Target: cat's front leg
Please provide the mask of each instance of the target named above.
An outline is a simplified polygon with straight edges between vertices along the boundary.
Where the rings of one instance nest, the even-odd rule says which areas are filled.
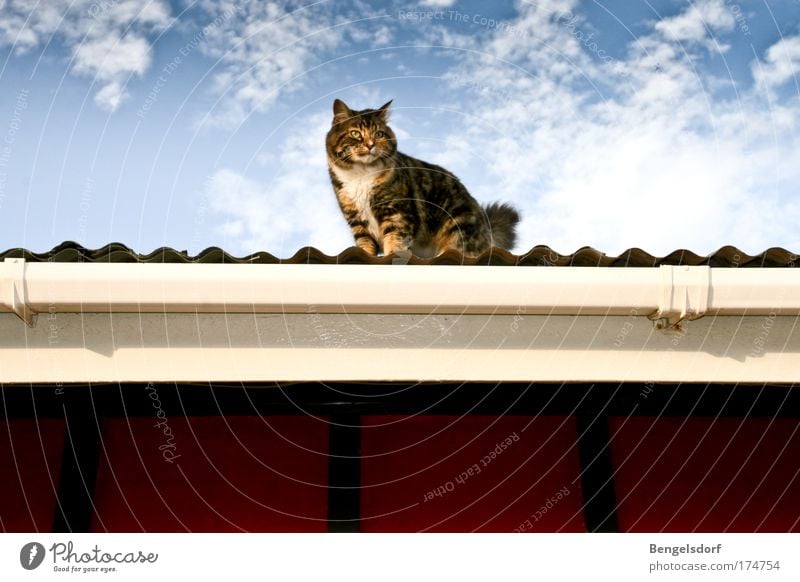
[[[412,228],[399,215],[395,215],[381,222],[380,229],[383,238],[382,240],[383,254],[386,255],[408,252],[413,240]]]
[[[355,245],[362,249],[368,254],[374,256],[378,255],[378,247],[376,242],[369,232],[365,221],[354,221],[354,223],[350,224],[352,233],[355,241]]]
[[[369,231],[368,223],[362,216],[354,202],[342,189],[337,190],[337,197],[342,211],[354,237],[355,245],[363,250],[370,255],[375,256],[378,254],[378,244]]]

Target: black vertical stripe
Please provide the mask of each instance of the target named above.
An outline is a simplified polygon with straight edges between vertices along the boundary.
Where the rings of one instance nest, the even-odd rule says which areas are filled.
[[[351,414],[337,414],[329,417],[329,477],[328,500],[328,532],[358,532],[360,515],[360,416]]]
[[[97,419],[92,415],[85,412],[76,411],[69,405],[64,407],[66,429],[53,529],[54,533],[73,533],[89,531],[93,508],[93,498],[98,465],[101,441]]]
[[[581,481],[584,503],[584,515],[587,532],[618,532],[618,526],[614,473],[610,450],[610,436],[607,416],[603,414],[593,414],[587,413],[576,416],[579,438],[578,445],[580,462],[582,471]]]

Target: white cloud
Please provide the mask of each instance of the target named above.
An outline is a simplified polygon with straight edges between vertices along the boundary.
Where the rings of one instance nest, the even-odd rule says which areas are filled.
[[[376,28],[372,33],[372,37],[371,42],[376,46],[385,46],[389,44],[393,41],[394,37],[392,29],[385,25],[381,25]]]
[[[779,239],[796,242],[795,223],[800,218],[797,207],[787,206],[779,212],[774,211],[786,203],[775,189],[799,178],[800,157],[789,149],[790,143],[782,143],[777,150],[754,139],[751,130],[752,120],[742,117],[736,120],[736,129],[744,134],[739,137],[715,135],[674,126],[666,113],[649,120],[627,116],[616,125],[581,123],[580,141],[553,153],[565,156],[563,163],[556,163],[551,167],[539,165],[540,182],[544,187],[523,227],[522,239],[545,241],[565,252],[589,244],[614,254],[634,245],[662,255],[682,246],[703,254],[727,244],[734,244],[753,252],[759,252]],[[556,135],[570,132],[566,126],[555,131]]]
[[[450,7],[455,6],[456,0],[424,0],[422,4],[428,6],[436,8],[441,8]]]
[[[205,54],[217,60],[212,75],[212,91],[219,101],[204,117],[202,123],[225,128],[237,127],[252,114],[268,112],[278,102],[300,89],[306,90],[332,71],[335,65],[327,66],[330,60],[343,56],[338,50],[344,48],[348,52],[387,46],[395,39],[394,22],[382,7],[358,0],[354,2],[321,2],[311,3],[295,0],[283,2],[265,1],[244,3],[231,1],[201,0],[200,4],[210,19],[222,20],[205,37],[199,48]]]
[[[756,81],[769,88],[776,88],[793,79],[797,82],[797,76],[800,72],[800,36],[795,36],[782,39],[769,47],[765,54],[764,62],[759,61],[753,64],[753,74]]]
[[[303,75],[320,62],[322,54],[340,44],[344,39],[345,26],[336,27],[337,20],[328,2],[306,9],[301,2],[251,2],[245,5],[207,1],[202,5],[212,17],[228,14],[235,15],[224,19],[220,26],[213,28],[200,46],[200,50],[219,61],[214,78],[215,89],[221,96],[221,105],[209,116],[212,123],[225,126],[236,126],[253,112],[267,111],[280,96],[310,81]]]
[[[501,30],[473,41],[474,53],[446,76],[456,94],[468,93],[462,104],[464,115],[451,120],[456,129],[441,137],[448,142],[472,144],[469,151],[457,151],[457,158],[469,160],[460,167],[447,152],[429,154],[452,163],[475,196],[486,202],[497,198],[514,201],[523,213],[518,251],[536,244],[548,244],[565,253],[588,244],[613,254],[635,245],[662,255],[682,246],[703,254],[730,243],[754,253],[773,245],[800,246],[800,209],[795,192],[800,175],[800,107],[773,101],[771,110],[754,90],[739,90],[738,98],[724,98],[715,92],[720,80],[698,70],[699,55],[674,41],[702,41],[708,33],[694,26],[703,21],[713,30],[728,30],[732,24],[721,2],[700,2],[630,44],[626,57],[608,66],[591,61],[591,52],[576,36],[581,20],[564,35],[567,19],[556,15],[574,10],[574,3],[519,5],[519,20],[509,23],[531,33],[511,38]],[[794,42],[768,49],[763,79],[778,83],[790,78],[794,69]],[[486,57],[494,54],[512,62],[506,66]]]
[[[687,9],[675,16],[662,19],[655,23],[655,29],[663,34],[666,38],[683,42],[700,42],[707,39],[709,29],[713,32],[727,32],[733,30],[735,23],[735,17],[724,0],[696,0],[690,4]]]
[[[551,67],[561,67],[564,60],[580,59],[584,55],[580,48],[579,31],[572,28],[567,24],[575,17],[574,12],[578,6],[577,0],[544,0],[539,2],[517,1],[517,8],[519,15],[516,19],[504,22],[508,27],[486,28],[492,33],[482,49],[495,58],[511,61],[541,70],[556,72]],[[563,71],[574,73],[575,66]]]
[[[218,234],[225,237],[224,247],[242,253],[264,250],[282,257],[292,256],[298,249],[297,240],[334,255],[353,244],[348,227],[341,214],[327,174],[326,155],[319,139],[330,126],[330,116],[319,114],[309,119],[298,120],[296,129],[282,147],[278,162],[272,165],[276,176],[271,180],[257,180],[227,168],[216,171],[209,181],[206,194],[211,208],[219,218]]]
[[[99,88],[94,101],[101,107],[113,111],[126,97],[125,84],[132,75],[143,76],[151,62],[151,46],[149,37],[165,28],[170,21],[168,4],[163,0],[151,0],[145,4],[137,0],[9,0],[2,9],[0,20],[0,46],[8,45],[18,54],[23,54],[47,43],[53,38],[67,47],[73,58],[72,74],[93,77]]]
[[[27,52],[51,35],[57,28],[64,12],[68,9],[69,5],[67,1],[40,2],[33,0],[8,0],[2,8],[2,17],[0,17],[0,44],[12,46],[15,51],[19,54]]]
[[[101,88],[95,95],[94,100],[100,107],[109,111],[115,111],[126,97],[126,93],[118,81],[112,81]]]
[[[75,47],[73,71],[79,74],[94,75],[98,81],[111,81],[120,77],[126,77],[132,74],[142,75],[150,65],[150,45],[144,38],[136,36],[125,36],[120,38],[104,37],[86,41]]]

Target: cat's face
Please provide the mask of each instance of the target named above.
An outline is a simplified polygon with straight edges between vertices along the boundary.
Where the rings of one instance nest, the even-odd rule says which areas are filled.
[[[326,137],[326,144],[329,158],[339,166],[350,167],[354,164],[372,164],[380,160],[391,156],[396,150],[396,136],[388,124],[388,114],[391,101],[376,110],[370,109],[355,111],[349,109],[345,103],[337,99],[333,106],[334,115],[332,125]]]

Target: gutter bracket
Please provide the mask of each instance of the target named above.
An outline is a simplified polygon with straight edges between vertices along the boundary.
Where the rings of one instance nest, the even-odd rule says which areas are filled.
[[[34,326],[34,313],[28,308],[27,303],[25,280],[25,260],[22,258],[6,258],[0,266],[0,287],[3,297],[0,303],[5,309],[2,311],[10,311],[14,313],[30,327]]]
[[[707,266],[682,266],[660,265],[661,281],[657,311],[647,317],[654,321],[656,329],[679,331],[681,322],[685,320],[692,320],[702,317],[707,312],[711,287],[710,283],[711,269]]]

